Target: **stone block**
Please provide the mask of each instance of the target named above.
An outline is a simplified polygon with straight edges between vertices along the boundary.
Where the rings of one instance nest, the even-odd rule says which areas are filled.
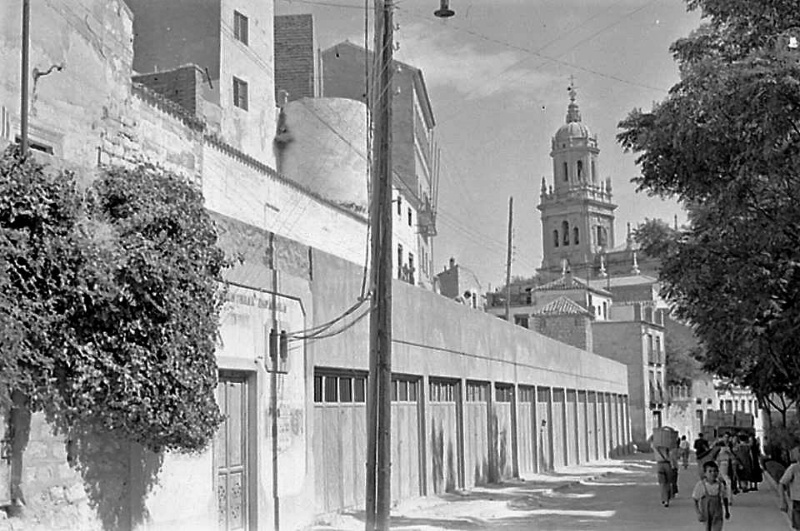
[[[50,498],[53,502],[59,502],[65,500],[65,491],[64,487],[60,486],[54,486],[47,490]]]
[[[87,498],[86,493],[82,485],[78,484],[75,484],[65,490],[64,495],[67,502],[74,504]]]

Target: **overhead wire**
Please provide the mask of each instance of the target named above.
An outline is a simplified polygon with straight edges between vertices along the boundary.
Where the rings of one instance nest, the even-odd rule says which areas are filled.
[[[538,57],[548,62],[555,63],[589,73],[596,76],[608,79],[631,86],[655,91],[661,93],[667,93],[666,89],[629,80],[563,60],[558,57],[552,57],[541,53],[532,48],[514,44],[504,40],[495,38],[448,21],[447,27],[453,31],[465,33],[483,40]],[[402,9],[402,11],[427,22],[431,22],[429,16],[424,16],[407,9]],[[646,6],[636,9],[637,12],[654,2],[651,2]]]

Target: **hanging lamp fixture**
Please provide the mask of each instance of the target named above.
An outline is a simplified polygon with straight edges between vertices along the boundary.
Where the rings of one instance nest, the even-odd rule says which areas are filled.
[[[449,8],[449,0],[440,0],[440,8],[434,12],[434,15],[439,18],[449,18],[455,15],[455,12]]]

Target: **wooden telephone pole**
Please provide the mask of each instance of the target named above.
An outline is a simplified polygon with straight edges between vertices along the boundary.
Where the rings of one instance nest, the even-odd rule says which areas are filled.
[[[507,239],[507,252],[506,275],[506,290],[505,313],[505,319],[510,322],[510,318],[511,278],[512,252],[512,239],[513,217],[513,196],[509,198],[508,234]]]
[[[393,39],[392,0],[375,0],[375,63],[373,91],[371,100],[373,117],[373,157],[371,219],[371,272],[372,288],[370,330],[370,361],[368,415],[367,467],[365,500],[366,518],[366,531],[388,531],[391,496],[391,402],[392,263],[392,186],[391,135],[393,56]]]
[[[21,152],[23,156],[27,153],[28,147],[28,106],[29,80],[28,82],[29,68],[30,28],[30,0],[23,0],[22,13],[21,74],[21,93],[20,126],[20,134]]]

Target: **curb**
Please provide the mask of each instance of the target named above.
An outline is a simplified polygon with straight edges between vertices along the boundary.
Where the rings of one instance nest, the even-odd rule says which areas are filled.
[[[763,474],[764,478],[777,493],[780,501],[781,492],[777,481],[771,475],[765,468]],[[794,530],[791,525],[789,514],[781,511],[787,523],[787,528],[792,531]]]

